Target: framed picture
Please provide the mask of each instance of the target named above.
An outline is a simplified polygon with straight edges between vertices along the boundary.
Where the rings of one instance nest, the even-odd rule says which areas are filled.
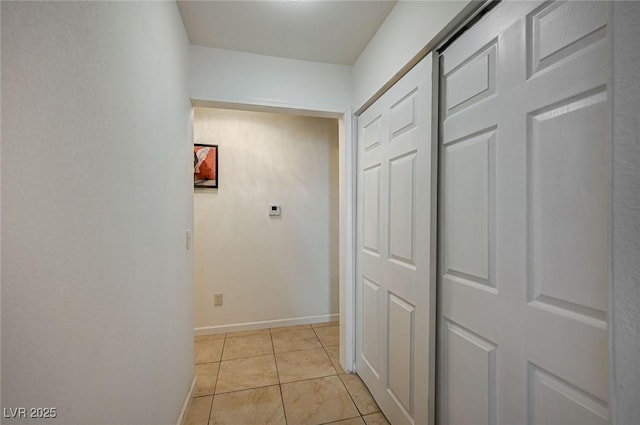
[[[218,188],[219,177],[218,168],[218,145],[194,144],[194,188]]]

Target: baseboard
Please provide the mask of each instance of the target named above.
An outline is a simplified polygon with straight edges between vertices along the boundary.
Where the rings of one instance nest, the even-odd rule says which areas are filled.
[[[200,327],[194,328],[194,333],[196,336],[248,330],[262,329],[267,328],[289,326],[319,323],[339,320],[339,314],[328,314],[326,315],[309,316],[303,317],[254,322],[238,323],[234,324]]]
[[[185,425],[186,415],[187,417],[187,412],[190,406],[192,399],[193,392],[195,387],[196,379],[194,375],[194,377],[189,390],[186,398],[183,404],[182,409],[177,421],[177,425]]]

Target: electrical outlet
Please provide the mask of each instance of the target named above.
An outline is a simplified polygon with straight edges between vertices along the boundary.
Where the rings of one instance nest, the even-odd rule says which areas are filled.
[[[223,305],[223,294],[221,293],[217,294],[214,294],[214,306],[219,306]]]

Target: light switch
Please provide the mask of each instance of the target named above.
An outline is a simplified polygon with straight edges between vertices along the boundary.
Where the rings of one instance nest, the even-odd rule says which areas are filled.
[[[191,246],[192,237],[191,236],[191,230],[187,229],[186,232],[186,249],[189,250]]]

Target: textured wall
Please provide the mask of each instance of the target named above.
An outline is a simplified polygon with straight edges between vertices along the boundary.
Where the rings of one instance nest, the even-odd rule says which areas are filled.
[[[305,317],[338,313],[338,122],[334,119],[315,118],[267,113],[196,108],[194,115],[195,141],[219,145],[220,186],[218,190],[200,189],[195,191],[195,319],[197,328],[276,320],[297,319]],[[279,203],[283,209],[281,217],[268,217],[269,203]],[[224,293],[224,306],[213,307],[213,293]]]
[[[4,419],[2,423],[93,424],[175,424],[193,378],[192,255],[185,247],[185,230],[192,227],[191,112],[187,90],[188,43],[176,5],[170,2],[1,2],[2,108],[2,407],[57,407],[57,419],[17,421]]]

